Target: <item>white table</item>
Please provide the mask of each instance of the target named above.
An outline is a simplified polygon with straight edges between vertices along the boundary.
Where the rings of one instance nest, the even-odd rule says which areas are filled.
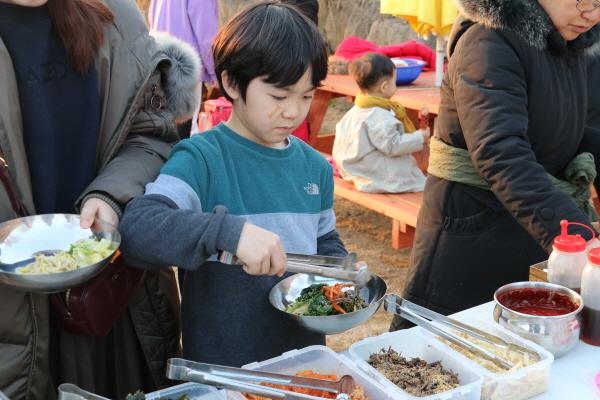
[[[550,374],[548,390],[531,398],[537,400],[587,400],[600,399],[593,388],[590,383],[584,380],[583,375],[594,373],[594,376],[600,369],[600,347],[592,346],[580,341],[569,354],[553,361],[550,368]],[[493,321],[493,314],[494,302],[491,302],[454,314],[458,316],[474,316],[488,320]]]

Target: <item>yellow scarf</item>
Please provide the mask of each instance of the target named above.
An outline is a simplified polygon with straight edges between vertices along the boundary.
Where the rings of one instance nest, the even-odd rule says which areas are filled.
[[[405,132],[412,133],[416,130],[411,120],[407,117],[405,109],[400,103],[394,102],[386,98],[371,96],[360,93],[358,93],[355,100],[355,105],[360,108],[364,108],[379,107],[388,110],[393,110],[397,119],[403,123]]]

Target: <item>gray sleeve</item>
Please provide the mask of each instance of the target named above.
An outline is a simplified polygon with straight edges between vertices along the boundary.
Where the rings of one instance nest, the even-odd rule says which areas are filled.
[[[154,194],[163,195],[167,197],[171,200],[176,203],[177,207],[182,210],[192,210],[202,212],[201,201],[196,193],[187,183],[182,180],[166,174],[160,174],[154,182],[149,183],[146,187],[145,194]]]
[[[329,209],[321,212],[319,217],[318,234],[320,237],[331,231],[335,230],[336,224],[336,218],[333,209]]]
[[[132,200],[126,207],[120,226],[122,241],[120,249],[126,261],[134,267],[153,269],[175,266],[192,270],[196,269],[212,255],[222,249],[235,255],[245,218],[228,214],[226,207],[217,205],[212,212],[202,212],[180,209],[174,201],[164,195],[150,194]]]

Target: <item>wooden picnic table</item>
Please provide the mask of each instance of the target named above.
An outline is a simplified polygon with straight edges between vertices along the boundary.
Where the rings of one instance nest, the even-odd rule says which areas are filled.
[[[422,200],[423,192],[413,193],[383,194],[366,193],[358,191],[353,184],[340,178],[334,177],[335,194],[387,216],[392,219],[392,247],[399,249],[412,246],[417,217]],[[319,136],[320,129],[331,99],[339,97],[347,97],[350,102],[354,101],[359,89],[353,78],[347,75],[329,75],[325,80],[322,87],[317,89],[307,118],[310,123],[310,128],[309,144],[327,157],[331,156],[335,134],[323,135]],[[391,99],[404,105],[410,118],[417,128],[419,124],[419,113],[422,107],[428,107],[430,114],[429,126],[433,135],[434,120],[438,112],[440,88],[434,86],[435,72],[423,72],[412,84],[398,87],[395,94]],[[429,158],[429,147],[425,145],[423,151],[413,154],[420,169],[426,172]]]
[[[353,183],[334,177],[335,188],[334,193],[337,195],[387,216],[392,219],[392,247],[399,249],[412,246],[418,213],[423,197],[423,192],[412,193],[378,194],[361,192],[356,189]],[[345,75],[330,75],[325,79],[323,86],[317,89],[307,117],[310,123],[311,132],[309,138],[309,144],[327,157],[331,155],[335,134],[318,136],[320,129],[331,99],[341,97],[347,97],[352,103],[360,90],[351,76]],[[434,131],[434,120],[438,113],[440,97],[440,88],[434,86],[435,78],[435,71],[422,72],[416,80],[409,85],[397,87],[396,94],[390,99],[402,104],[406,109],[415,126],[419,126],[418,114],[422,107],[428,107],[430,114],[430,122],[431,135]],[[425,145],[423,151],[412,153],[420,169],[426,173],[428,165],[429,153],[429,147]],[[592,184],[592,197],[596,210],[600,211],[600,201]]]
[[[320,129],[331,99],[341,97],[347,97],[352,103],[360,90],[352,77],[348,75],[329,75],[323,82],[323,86],[317,89],[307,118],[310,123],[311,132],[308,143],[317,150],[330,154],[332,150],[334,135],[319,136]],[[402,104],[407,109],[407,114],[416,126],[419,126],[418,114],[422,107],[428,107],[430,114],[430,127],[433,133],[433,122],[438,113],[440,97],[440,88],[435,86],[435,71],[425,71],[411,84],[397,87],[396,94],[390,99]],[[421,157],[418,153],[414,154],[419,162],[420,159],[428,160],[428,152]]]

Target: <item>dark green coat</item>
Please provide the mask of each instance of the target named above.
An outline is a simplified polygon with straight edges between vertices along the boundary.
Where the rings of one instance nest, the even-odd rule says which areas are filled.
[[[105,0],[115,15],[115,21],[104,28],[105,39],[95,58],[100,97],[101,119],[97,159],[98,175],[79,199],[76,208],[88,193],[102,191],[116,201],[115,208],[119,213],[130,200],[142,194],[146,183],[153,181],[167,158],[177,137],[172,120],[189,118],[197,104],[198,83],[200,72],[198,56],[187,52],[167,37],[168,44],[160,45],[149,36],[147,25],[133,0]],[[85,390],[88,383],[118,372],[114,364],[92,365],[87,360],[94,357],[91,350],[86,354],[82,345],[97,349],[118,349],[110,340],[134,339],[129,347],[140,346],[137,359],[154,368],[151,372],[140,370],[137,381],[121,382],[109,381],[98,384],[119,391],[150,388],[165,385],[164,364],[166,357],[177,355],[179,348],[179,303],[174,277],[165,271],[150,274],[117,326],[128,326],[129,331],[111,332],[107,338],[97,342],[83,337],[77,341],[70,341],[62,333],[60,353],[54,357],[61,366],[52,368],[53,376],[68,375],[71,383],[80,384]],[[47,295],[20,292],[2,284],[0,292],[0,391],[13,400],[48,400],[57,396],[50,378],[49,356],[58,347],[50,345],[49,304]],[[0,38],[0,143],[21,200],[30,214],[35,214],[32,198],[27,159],[24,148],[16,79],[9,53]],[[0,222],[15,218],[3,187],[0,187]],[[156,85],[163,100],[163,108],[157,112],[150,105],[151,85]],[[114,351],[114,361],[129,357],[131,353]],[[179,57],[175,65],[183,65],[184,71],[172,67],[171,59]],[[68,356],[69,349],[76,352]]]

